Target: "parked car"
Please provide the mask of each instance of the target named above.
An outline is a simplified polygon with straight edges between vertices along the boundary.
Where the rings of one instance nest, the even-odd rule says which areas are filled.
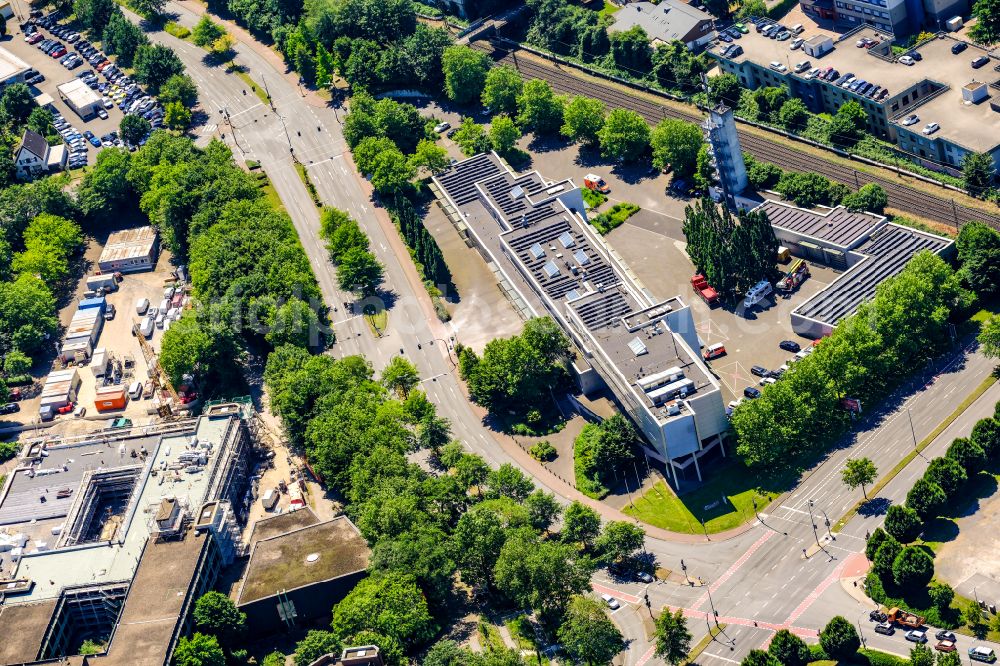
[[[102,119],[106,120],[110,117],[109,116],[106,110],[102,108],[98,108],[96,112],[98,116]]]
[[[945,640],[953,641],[957,641],[957,637],[953,632],[945,630],[940,630],[935,633],[935,638],[940,641]]]
[[[925,135],[930,135],[934,133],[940,129],[940,125],[935,122],[930,122],[932,123],[927,123],[921,131]]]
[[[895,632],[895,628],[891,623],[883,621],[877,624],[874,629],[876,633],[887,635],[893,635]]]
[[[801,351],[801,346],[797,342],[789,340],[784,340],[779,343],[779,348],[786,351],[794,353]]]
[[[982,55],[971,61],[971,67],[974,69],[978,69],[988,64],[990,60],[988,56]]]
[[[996,661],[996,656],[992,648],[982,646],[975,646],[968,649],[968,655],[971,660],[974,660],[988,663],[992,663]]]
[[[916,61],[915,61],[913,57],[908,55],[905,55],[899,58],[898,62],[905,65],[910,66],[914,65]]]
[[[641,571],[635,575],[639,581],[646,583],[650,583],[654,582],[655,578],[649,573],[644,571]]]
[[[901,124],[905,126],[911,126],[919,122],[919,117],[915,114],[910,114],[901,121]]]
[[[743,389],[743,393],[746,398],[753,399],[759,398],[761,395],[761,391],[755,387],[747,387]]]
[[[805,41],[803,38],[799,37],[793,40],[790,45],[790,49],[793,50],[799,49]]]
[[[17,412],[21,409],[16,402],[12,402],[0,406],[0,414],[9,414]]]
[[[782,73],[787,71],[787,66],[777,61],[773,61],[769,64],[769,68],[777,72]]]
[[[959,41],[952,45],[951,52],[956,55],[962,52],[967,49],[968,45],[967,43]]]
[[[922,644],[927,642],[927,635],[926,631],[918,629],[914,629],[906,632],[904,636],[907,641],[918,643]]]
[[[751,373],[759,377],[765,377],[769,376],[769,370],[759,365],[753,365],[750,370]]]
[[[934,649],[941,652],[953,652],[957,650],[956,642],[952,640],[942,640],[935,643]]]
[[[620,606],[619,602],[615,598],[608,594],[602,594],[601,598],[605,602],[607,606],[613,610],[617,610]]]

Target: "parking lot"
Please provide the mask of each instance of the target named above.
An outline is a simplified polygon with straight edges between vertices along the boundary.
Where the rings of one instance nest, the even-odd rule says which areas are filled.
[[[45,93],[52,99],[51,106],[56,119],[57,128],[70,150],[70,169],[93,163],[100,148],[112,145],[122,145],[120,140],[115,141],[124,112],[121,104],[129,94],[128,85],[134,85],[130,103],[145,96],[137,85],[114,67],[103,66],[99,73],[88,59],[99,65],[105,58],[81,36],[72,43],[66,38],[55,35],[51,30],[67,30],[53,22],[41,20],[52,25],[50,29],[36,23],[23,29],[11,20],[9,26],[12,32],[0,42],[2,46],[29,64],[39,76],[29,76],[29,86],[35,94]],[[107,118],[96,116],[84,121],[60,96],[57,86],[80,78],[106,101],[101,111]],[[66,51],[66,55],[53,57],[42,51],[41,46],[51,46],[51,41],[58,41]],[[77,63],[71,68],[64,66],[61,61],[75,52]],[[156,112],[155,100],[151,100],[146,112]],[[155,115],[148,119],[157,124]],[[58,47],[53,53],[62,53]],[[27,43],[29,37],[34,44]]]

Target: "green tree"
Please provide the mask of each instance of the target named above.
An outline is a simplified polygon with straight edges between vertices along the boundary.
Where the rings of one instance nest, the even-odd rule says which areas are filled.
[[[946,457],[939,457],[931,460],[925,472],[924,478],[940,487],[948,499],[954,499],[968,478],[965,470],[956,460]]]
[[[646,151],[650,144],[650,129],[644,118],[634,111],[619,108],[611,111],[608,115],[603,126],[598,133],[598,137],[601,148],[601,152],[604,157],[618,161],[631,162],[638,160]]]
[[[1000,285],[1000,233],[982,222],[968,222],[960,229],[956,244],[958,257],[961,267],[960,272],[963,282],[981,296],[996,294]]]
[[[937,666],[960,666],[962,662],[959,651],[953,651],[955,652],[939,653],[937,655]]]
[[[857,192],[844,197],[841,203],[849,210],[870,212],[881,215],[884,211],[888,203],[888,197],[886,191],[879,185],[872,182],[861,187]]]
[[[977,20],[969,31],[969,37],[979,43],[990,45],[1000,42],[1000,4],[995,0],[976,0],[972,8],[972,15]]]
[[[395,639],[405,645],[415,645],[425,642],[434,635],[435,623],[428,610],[426,599],[411,575],[393,575],[373,575],[359,582],[348,595],[334,607],[332,625],[335,635],[348,636],[364,630],[374,631]]]
[[[534,489],[534,484],[524,473],[509,463],[505,463],[497,469],[490,472],[485,480],[489,490],[487,496],[492,498],[507,497],[521,504]]]
[[[450,100],[460,104],[466,104],[479,99],[483,93],[488,71],[491,63],[489,57],[484,53],[463,45],[454,45],[444,50],[442,57],[442,66],[444,74],[446,94]]]
[[[490,69],[486,75],[481,97],[482,104],[493,113],[505,113],[512,116],[517,113],[518,101],[523,89],[523,82],[518,71],[512,67],[506,65],[502,65]]]
[[[402,532],[398,536],[380,539],[373,548],[370,569],[374,571],[392,572],[399,575],[412,574],[419,586],[427,595],[428,601],[438,609],[445,606],[452,587],[456,564],[449,539],[440,529],[429,526],[421,526]]]
[[[829,124],[830,140],[837,145],[851,145],[861,138],[867,126],[867,115],[862,107],[858,102],[850,100],[839,108]]]
[[[896,559],[903,549],[903,546],[893,538],[889,537],[879,546],[872,561],[872,570],[885,582],[892,580],[893,568]]]
[[[453,138],[463,152],[467,156],[471,156],[488,151],[491,147],[490,140],[482,125],[478,124],[471,118],[465,117],[462,122]]]
[[[636,25],[626,30],[615,31],[609,34],[611,56],[615,65],[631,76],[642,75],[650,69],[652,54],[649,36],[641,26]]]
[[[521,137],[521,131],[510,117],[504,114],[493,117],[489,133],[489,138],[493,148],[499,155],[508,155],[514,150],[516,143]]]
[[[30,112],[27,122],[27,129],[28,129],[44,137],[49,140],[50,146],[55,141],[62,142],[54,126],[54,119],[52,113],[47,108],[37,107]]]
[[[773,655],[766,651],[759,649],[751,649],[740,663],[740,666],[781,666],[779,661]]]
[[[935,666],[935,661],[934,652],[927,646],[920,644],[915,644],[910,651],[910,666]]]
[[[318,314],[309,303],[294,297],[272,309],[267,318],[265,338],[270,345],[275,348],[285,344],[289,344],[305,348],[314,347],[320,344],[320,322]]]
[[[793,132],[798,131],[804,128],[810,116],[809,110],[801,99],[797,98],[790,98],[782,104],[778,113],[779,121],[783,127]]]
[[[984,469],[987,461],[986,453],[980,445],[970,438],[956,438],[952,443],[947,450],[946,457],[954,460],[965,469],[968,475],[972,476]]]
[[[210,45],[226,33],[225,29],[220,25],[211,20],[210,16],[206,14],[200,19],[191,32],[191,40],[198,46],[205,47]]]
[[[923,523],[915,510],[903,505],[891,505],[887,512],[885,522],[885,530],[897,540],[902,543],[910,543],[918,537],[923,528]]]
[[[31,274],[22,274],[13,281],[0,282],[0,350],[15,348],[29,354],[33,354],[41,350],[47,339],[55,335],[58,325],[58,321],[55,315],[55,300],[51,292],[44,282]]]
[[[891,537],[881,526],[872,531],[866,541],[865,555],[867,560],[873,561],[878,548],[883,543]]]
[[[785,172],[774,188],[784,197],[791,200],[798,206],[810,208],[816,205],[829,203],[829,197],[831,184],[829,180],[820,174],[810,173]]]
[[[73,3],[74,13],[78,21],[93,34],[100,35],[117,9],[113,0],[77,0]]]
[[[416,170],[406,159],[402,152],[397,149],[391,149],[383,151],[376,156],[374,168],[371,177],[371,182],[376,191],[381,194],[392,194],[400,191],[409,185],[409,181],[416,175]]]
[[[184,66],[177,56],[168,46],[143,44],[137,48],[133,64],[137,80],[147,85],[151,94],[157,94],[161,86],[174,75],[183,74]]]
[[[624,637],[607,615],[601,603],[588,597],[578,596],[572,598],[567,609],[566,616],[558,630],[558,638],[560,643],[571,658],[576,661],[588,664],[608,664],[625,646]]]
[[[378,158],[383,152],[390,151],[398,151],[398,149],[392,140],[384,136],[371,136],[362,140],[354,147],[352,152],[355,163],[359,170],[362,174],[369,175],[373,173],[378,163]]]
[[[562,508],[554,496],[539,489],[527,496],[523,503],[529,514],[529,521],[532,528],[539,532],[546,531],[559,516],[562,512]]]
[[[177,666],[225,666],[226,662],[225,655],[216,637],[196,632],[192,637],[182,636],[178,642],[173,654],[173,663]]]
[[[601,523],[600,517],[595,510],[577,501],[573,501],[564,511],[563,524],[560,537],[563,542],[577,544],[587,548],[591,546],[600,533]]]
[[[7,86],[0,97],[0,110],[10,121],[13,125],[18,126],[26,123],[31,113],[37,106],[27,85],[23,83],[14,83]]]
[[[355,247],[344,253],[337,266],[338,281],[341,289],[353,291],[357,290],[366,295],[374,293],[382,282],[384,274],[383,266],[372,253],[367,250]]]
[[[341,644],[336,635],[330,631],[316,630],[310,630],[303,639],[296,644],[294,659],[296,666],[307,666],[320,657],[330,653],[339,654],[341,650]]]
[[[406,662],[404,656],[403,648],[399,641],[390,636],[375,631],[365,630],[354,634],[344,639],[348,644],[353,646],[374,645],[379,648],[387,666],[405,666]]]
[[[449,639],[442,639],[433,645],[429,651],[425,654],[423,661],[423,666],[470,666],[473,659],[472,654],[454,641]]]
[[[947,496],[941,486],[925,477],[914,483],[907,495],[906,506],[916,511],[923,521],[934,519],[947,500]]]
[[[935,607],[940,611],[945,611],[950,608],[951,604],[955,597],[955,593],[951,586],[943,582],[933,582],[928,589],[928,594]]]
[[[146,17],[154,17],[163,13],[166,0],[130,0],[129,6],[140,14]]]
[[[862,488],[864,497],[867,500],[866,486],[871,484],[877,479],[878,473],[876,466],[869,458],[864,457],[862,458],[851,458],[846,461],[845,466],[841,471],[842,480],[846,486],[853,490],[858,487]]]
[[[839,659],[848,660],[853,658],[860,646],[860,642],[857,632],[852,623],[842,616],[834,616],[820,633],[820,644],[827,655],[832,659]]]
[[[691,635],[688,629],[681,608],[672,613],[667,608],[663,608],[660,614],[655,620],[655,656],[663,659],[672,666],[678,666],[686,660],[690,650]]]
[[[993,315],[984,323],[977,338],[982,352],[986,357],[995,359],[1000,358],[1000,316]]]
[[[190,125],[192,117],[192,111],[184,106],[180,101],[168,103],[164,105],[164,122],[168,128],[175,130],[184,130]]]
[[[708,79],[708,95],[709,103],[713,106],[720,104],[724,104],[733,110],[737,107],[742,87],[738,78],[733,74],[725,73]]]
[[[643,548],[644,544],[645,531],[640,527],[630,522],[624,521],[609,521],[604,527],[600,535],[595,542],[595,547],[603,559],[609,563],[620,562],[634,556],[636,552]]]
[[[420,380],[418,371],[414,365],[402,356],[394,356],[381,373],[381,383],[388,389],[395,392],[401,399],[405,399],[411,390],[417,386]]]
[[[3,362],[3,373],[9,377],[26,374],[30,371],[32,364],[31,358],[17,349],[12,349],[4,355]]]
[[[224,594],[214,591],[208,591],[196,600],[193,615],[196,627],[206,633],[214,634],[225,642],[230,641],[238,636],[246,629],[246,614],[238,610],[232,600]]]
[[[968,627],[974,631],[978,630],[983,620],[983,616],[982,611],[977,600],[969,600],[964,615]]]
[[[285,666],[286,660],[286,656],[279,651],[275,650],[265,656],[261,662],[262,666]]]
[[[604,104],[599,100],[581,96],[575,96],[565,104],[563,114],[563,124],[559,131],[564,137],[571,141],[580,143],[586,146],[593,146],[599,143],[599,134],[604,124],[606,111]]]
[[[135,114],[126,114],[120,123],[120,131],[122,140],[128,144],[136,145],[149,134],[151,127],[150,122],[143,117]]]
[[[168,78],[161,87],[159,97],[161,103],[166,104],[175,102],[179,102],[187,107],[192,107],[197,103],[198,95],[197,88],[192,78],[185,74],[176,74]]]
[[[414,153],[409,159],[410,166],[416,169],[425,168],[432,174],[440,173],[449,167],[450,161],[446,150],[433,141],[427,140],[421,140],[418,144]]]
[[[740,8],[737,13],[738,19],[746,19],[752,17],[765,17],[767,14],[767,8],[764,0],[743,0],[740,4]]]
[[[574,545],[542,540],[531,529],[522,529],[513,533],[502,546],[494,567],[494,573],[497,589],[507,597],[523,607],[536,609],[548,617],[561,617],[573,595],[580,594],[590,589],[590,578],[594,568],[590,558],[579,555]]]
[[[127,20],[121,12],[117,11],[111,14],[110,19],[101,34],[102,45],[106,53],[117,55],[117,65],[124,67],[129,67],[133,65],[136,52],[139,46],[149,43],[141,28]],[[161,102],[165,102],[161,95]]]
[[[913,546],[907,546],[902,550],[893,563],[893,579],[900,588],[910,591],[917,591],[923,589],[932,579],[934,572],[933,560],[921,547]]]
[[[533,79],[526,82],[517,100],[518,111],[517,122],[520,127],[539,135],[550,135],[558,132],[563,123],[563,102],[555,96],[548,82],[538,79]]]
[[[679,176],[686,177],[693,175],[696,169],[698,153],[704,143],[702,132],[695,124],[673,119],[664,119],[653,129],[650,140],[653,154],[653,164],[657,169],[664,170],[668,165],[672,165],[674,170]]]
[[[799,637],[787,629],[781,629],[774,634],[767,651],[783,666],[806,666],[812,659],[808,645]]]

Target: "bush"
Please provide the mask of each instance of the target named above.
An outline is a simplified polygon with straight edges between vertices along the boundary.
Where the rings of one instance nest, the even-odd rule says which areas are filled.
[[[860,640],[857,632],[853,624],[842,616],[834,616],[820,633],[820,644],[825,652],[831,659],[850,660],[860,648]]]
[[[586,187],[581,190],[582,197],[589,208],[594,208],[598,207],[607,201],[607,196],[602,193]]]
[[[542,440],[534,445],[529,449],[529,453],[532,457],[541,462],[545,462],[553,460],[557,456],[557,452],[554,446],[547,440]]]
[[[609,489],[602,484],[599,478],[595,457],[597,441],[600,436],[600,427],[594,424],[587,424],[574,442],[574,462],[575,482],[576,488],[588,496],[597,499],[601,499],[609,493]]]
[[[906,659],[890,654],[870,649],[863,649],[858,651],[858,654],[864,656],[867,660],[869,666],[908,666],[910,662]]]
[[[179,39],[186,39],[191,35],[191,31],[187,28],[171,21],[169,21],[164,25],[164,30],[169,34]]]
[[[639,206],[635,204],[627,202],[619,202],[613,206],[607,211],[596,216],[589,221],[598,231],[601,235],[605,235],[622,224],[626,220],[640,210]]]

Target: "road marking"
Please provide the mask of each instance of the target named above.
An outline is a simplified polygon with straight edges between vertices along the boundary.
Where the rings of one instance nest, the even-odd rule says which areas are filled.
[[[730,663],[736,664],[740,664],[740,661],[731,659],[727,657],[723,657],[707,651],[702,654],[704,654],[711,658],[721,660]]]
[[[839,579],[840,575],[844,568],[846,560],[842,560],[830,575],[817,586],[792,612],[786,620],[785,624],[791,624],[809,608],[828,587]]]
[[[421,383],[427,382],[435,380],[440,377],[445,376],[449,373],[445,373],[443,372],[438,374],[431,377],[429,377],[420,381],[420,383]]]
[[[783,505],[778,508],[783,509],[792,512],[801,514],[808,515],[809,512],[798,509]]]
[[[637,663],[637,666],[644,666],[652,657],[655,650],[655,645],[653,645],[640,657]]]
[[[768,530],[755,542],[749,548],[717,581],[709,586],[709,590],[698,599],[693,606],[694,610],[698,608],[708,599],[709,592],[714,592],[742,567],[756,551],[762,545],[776,533],[774,531]]]
[[[639,597],[623,592],[617,590],[611,587],[606,586],[599,583],[592,583],[592,589],[597,592],[604,594],[608,594],[618,599],[624,600],[629,603],[636,604],[640,601]]]
[[[358,319],[363,315],[355,315],[355,316],[340,320],[332,323],[333,326],[341,325],[356,319]]]

